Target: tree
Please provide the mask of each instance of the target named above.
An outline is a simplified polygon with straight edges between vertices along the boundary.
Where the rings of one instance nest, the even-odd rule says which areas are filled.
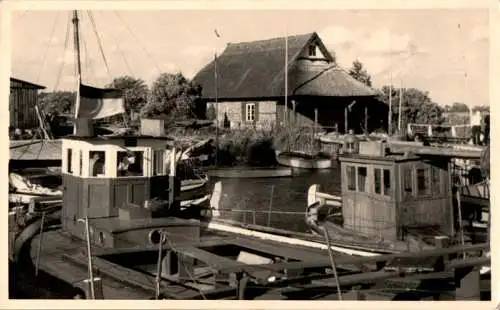
[[[454,103],[453,103],[451,107],[450,107],[448,111],[451,112],[468,112],[469,110],[468,106],[467,105],[463,103],[456,102]]]
[[[175,74],[163,73],[156,79],[151,88],[151,92],[147,102],[141,110],[141,114],[148,117],[167,115],[173,118],[190,118],[195,116],[195,112],[196,104],[201,96],[201,87],[190,82],[180,73]]]
[[[147,86],[144,80],[136,78],[129,76],[123,76],[116,78],[109,84],[105,87],[119,89],[123,91],[124,95],[125,106],[128,116],[132,112],[140,112],[142,107],[146,104],[149,91]]]
[[[401,121],[402,129],[406,128],[408,123],[427,124],[443,124],[444,120],[444,109],[436,103],[431,100],[428,92],[413,88],[403,89],[402,95],[401,114]],[[392,86],[392,127],[397,128],[398,124],[400,93],[400,89],[396,89]],[[390,86],[386,85],[382,87],[382,94],[378,99],[389,105],[389,100]]]
[[[74,113],[74,108],[76,100],[76,92],[60,91],[55,91],[53,92],[42,92],[39,94],[38,101],[44,112],[48,114],[57,114]]]
[[[363,67],[363,65],[359,60],[355,60],[353,63],[352,68],[350,68],[348,72],[350,76],[363,83],[370,87],[372,86],[371,77],[368,73]]]

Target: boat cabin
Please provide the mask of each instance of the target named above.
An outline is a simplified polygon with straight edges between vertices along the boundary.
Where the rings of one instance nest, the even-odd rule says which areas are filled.
[[[344,154],[339,157],[341,164],[343,215],[343,227],[373,237],[380,237],[388,241],[401,241],[415,233],[420,235],[432,232],[443,235],[453,235],[453,225],[452,192],[449,171],[448,159],[442,157],[438,158],[424,158],[410,154],[400,155],[386,155],[384,144],[379,142],[359,142],[358,152],[353,154]]]
[[[142,243],[151,242],[151,228],[169,226],[173,220],[167,217],[179,208],[178,195],[181,183],[174,176],[169,174],[172,169],[171,148],[168,144],[170,139],[165,136],[129,135],[104,137],[84,135],[76,135],[62,139],[62,178],[64,189],[63,197],[62,220],[63,228],[71,234],[82,239],[86,238],[85,227],[81,220],[88,216],[92,242],[104,247],[116,247],[123,243]],[[142,229],[143,233],[136,232]]]

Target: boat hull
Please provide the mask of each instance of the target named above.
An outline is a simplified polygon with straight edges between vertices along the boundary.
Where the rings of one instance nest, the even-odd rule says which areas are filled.
[[[277,155],[277,161],[280,165],[294,168],[309,169],[328,169],[332,167],[333,163],[332,159],[325,156],[305,156],[304,154],[296,153],[290,153],[281,153]]]

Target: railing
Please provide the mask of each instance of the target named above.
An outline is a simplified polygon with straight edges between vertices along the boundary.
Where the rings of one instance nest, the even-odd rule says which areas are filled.
[[[271,220],[273,215],[296,215],[301,216],[304,220],[306,212],[292,211],[283,211],[261,210],[235,209],[219,209],[223,215],[225,212],[242,214],[242,219],[236,221],[246,224],[259,225],[264,226],[271,227]],[[263,217],[267,220],[265,225],[260,224],[261,221],[257,220],[259,214],[266,215]]]

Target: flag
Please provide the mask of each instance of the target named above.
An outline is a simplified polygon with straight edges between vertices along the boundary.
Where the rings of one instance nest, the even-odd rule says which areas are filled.
[[[123,93],[121,90],[113,89],[102,89],[80,84],[79,87],[79,103],[77,106],[76,117],[81,118],[100,119],[119,114],[125,113],[125,107]]]

